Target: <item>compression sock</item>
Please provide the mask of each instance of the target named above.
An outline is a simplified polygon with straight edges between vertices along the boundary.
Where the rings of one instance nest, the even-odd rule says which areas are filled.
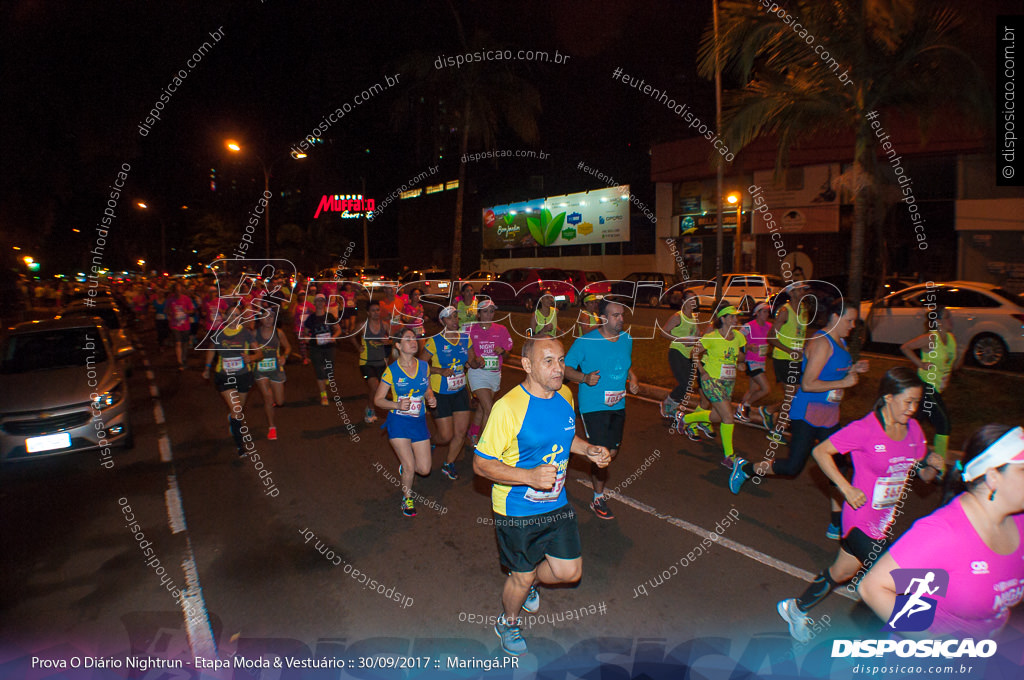
[[[837,511],[831,511],[831,524],[837,526],[841,526],[841,522],[842,512],[841,510]]]
[[[233,418],[229,416],[229,426],[231,434],[237,449],[241,452],[244,452],[244,447],[243,436],[241,431],[242,421]]]
[[[817,575],[815,579],[808,587],[802,595],[796,599],[798,608],[803,612],[806,612],[824,600],[831,591],[836,585],[830,574],[828,568]]]
[[[732,458],[734,454],[733,445],[733,433],[735,425],[723,423],[720,426],[720,430],[724,453],[726,457]]]
[[[936,434],[934,438],[934,452],[946,460],[947,458],[948,443],[949,437],[948,435],[940,435]]]
[[[709,423],[711,412],[708,410],[699,409],[687,414],[683,418],[683,423],[690,424],[696,422],[704,422]]]

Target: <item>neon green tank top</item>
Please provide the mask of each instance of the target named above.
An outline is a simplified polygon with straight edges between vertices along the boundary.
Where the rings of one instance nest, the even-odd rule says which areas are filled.
[[[948,339],[944,343],[939,332],[931,332],[930,337],[929,347],[921,352],[921,359],[928,365],[929,370],[918,369],[918,376],[925,382],[935,388],[936,391],[941,392],[943,383],[951,372],[957,349],[956,340],[952,333],[947,333]]]
[[[540,328],[548,324],[552,324],[552,329],[544,333],[545,335],[556,336],[556,325],[557,308],[553,306],[550,313],[547,317],[544,316],[539,308],[535,309],[534,314],[534,324],[533,328],[535,336],[540,334],[538,332]]]
[[[697,332],[698,324],[697,320],[684,316],[682,309],[678,312],[681,322],[668,333],[675,338],[694,337],[698,334]],[[685,358],[691,358],[693,346],[685,344],[679,340],[670,343],[670,350],[678,350]]]
[[[788,310],[786,322],[781,327],[777,333],[778,341],[785,346],[802,352],[809,318],[802,304],[799,316],[789,301],[783,308]],[[773,358],[783,360],[789,360],[790,356],[778,348],[773,349]]]

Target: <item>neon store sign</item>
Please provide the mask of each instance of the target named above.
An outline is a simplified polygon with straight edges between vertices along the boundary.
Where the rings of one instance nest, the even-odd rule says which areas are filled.
[[[360,194],[356,195],[323,195],[317,208],[314,218],[318,218],[321,212],[339,212],[342,219],[357,218],[375,210],[375,200],[365,198]]]

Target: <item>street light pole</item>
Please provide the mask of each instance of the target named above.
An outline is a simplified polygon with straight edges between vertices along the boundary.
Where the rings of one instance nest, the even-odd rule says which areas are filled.
[[[716,187],[717,195],[716,264],[716,282],[715,307],[717,308],[721,300],[723,283],[723,260],[724,238],[723,211],[724,157],[717,155],[717,183]],[[718,0],[712,0],[713,6],[713,19],[715,62],[716,125],[718,134],[722,133],[721,75],[719,36]]]

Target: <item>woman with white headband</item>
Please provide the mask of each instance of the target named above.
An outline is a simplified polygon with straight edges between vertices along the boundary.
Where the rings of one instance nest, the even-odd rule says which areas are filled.
[[[1010,609],[1024,598],[1024,438],[1023,428],[990,423],[976,431],[965,444],[962,477],[966,490],[940,509],[918,520],[878,561],[864,579],[860,588],[861,597],[887,623],[899,614],[894,609],[898,593],[891,572],[896,569],[941,569],[948,573],[948,588],[942,597],[938,597],[934,620],[927,630],[928,637],[946,636],[990,638],[1006,624]]]

